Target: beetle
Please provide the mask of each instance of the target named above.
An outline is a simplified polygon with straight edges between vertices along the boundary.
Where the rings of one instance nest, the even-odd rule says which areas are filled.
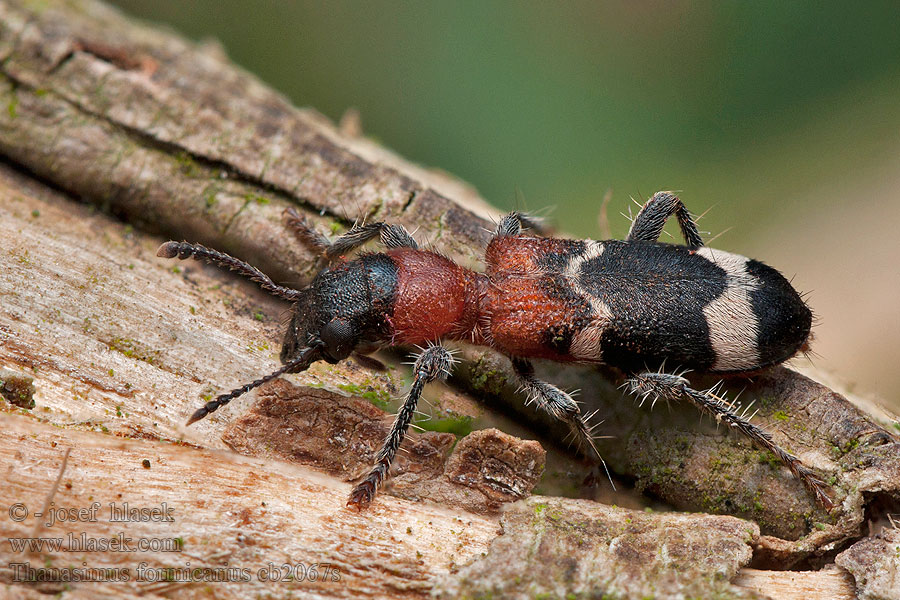
[[[522,229],[531,221],[516,211],[501,218],[485,251],[485,272],[472,271],[435,252],[422,249],[403,226],[378,222],[357,224],[333,242],[317,232],[293,209],[286,210],[287,225],[328,263],[306,288],[298,290],[277,285],[258,269],[238,259],[198,244],[170,241],[159,247],[158,257],[203,260],[237,272],[257,282],[265,291],[293,303],[278,370],[206,403],[189,418],[189,425],[252,389],[283,374],[305,371],[315,360],[335,363],[382,346],[426,346],[413,365],[413,383],[370,472],[353,488],[347,505],[363,510],[382,484],[409,425],[425,384],[448,376],[455,360],[441,342],[454,339],[492,348],[508,356],[528,399],[570,427],[584,451],[605,468],[584,415],[568,393],[536,377],[530,359],[609,365],[624,372],[627,391],[644,399],[685,399],[777,456],[829,511],[834,505],[822,480],[798,458],[784,449],[713,389],[697,390],[683,376],[686,371],[728,375],[746,375],[783,362],[809,347],[812,312],[783,274],[759,261],[706,247],[690,213],[674,192],[657,192],[640,209],[625,240],[576,240],[523,235]],[[659,243],[663,227],[675,215],[686,244]],[[343,256],[377,236],[386,250],[347,259]]]

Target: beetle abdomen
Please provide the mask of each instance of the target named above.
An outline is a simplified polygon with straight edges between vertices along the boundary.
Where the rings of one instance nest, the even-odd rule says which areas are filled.
[[[601,255],[583,264],[579,279],[585,289],[608,305],[612,317],[601,335],[601,358],[604,362],[632,370],[654,366],[666,359],[672,366],[719,372],[748,371],[787,360],[804,344],[809,334],[811,313],[781,273],[757,261],[723,251],[704,248],[693,251],[681,246],[660,244],[607,242]]]
[[[749,294],[755,313],[759,319],[759,334],[757,340],[762,366],[776,364],[788,359],[805,347],[810,337],[812,321],[812,312],[786,278],[778,271],[756,260],[748,260],[746,264],[747,272],[757,279],[760,285]]]
[[[491,300],[496,345],[513,354],[609,364],[630,372],[657,367],[664,361],[670,366],[717,372],[749,371],[784,361],[798,351],[808,339],[812,313],[782,275],[766,265],[725,251],[647,242],[594,241],[572,242],[564,246],[549,240],[546,244],[536,238],[506,238],[499,241],[489,254],[489,274],[496,289]],[[535,296],[547,297],[547,311],[534,310],[533,322],[540,323],[540,331],[516,329],[506,322],[510,310],[499,307],[522,295],[522,289],[533,289]],[[562,320],[556,317],[561,311],[567,313]]]

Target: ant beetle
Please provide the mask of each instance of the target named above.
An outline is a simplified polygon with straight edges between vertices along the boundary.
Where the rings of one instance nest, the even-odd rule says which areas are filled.
[[[285,373],[303,372],[316,360],[338,363],[355,351],[364,354],[380,346],[411,345],[426,346],[413,365],[413,384],[368,475],[352,491],[347,505],[362,509],[369,505],[388,473],[426,383],[447,377],[455,361],[441,340],[458,340],[490,347],[508,356],[527,397],[552,416],[569,424],[583,450],[605,468],[585,419],[571,395],[536,377],[529,359],[612,365],[625,374],[627,391],[643,399],[684,399],[750,438],[757,446],[774,453],[829,511],[834,505],[822,480],[799,459],[776,444],[768,434],[717,393],[718,387],[696,391],[683,376],[687,370],[717,374],[747,374],[785,361],[809,346],[812,312],[783,275],[759,261],[706,247],[692,218],[682,202],[671,192],[659,192],[649,199],[636,216],[626,239],[601,241],[532,237],[521,234],[529,219],[516,211],[501,219],[486,250],[484,274],[463,268],[441,254],[421,249],[404,227],[380,222],[356,225],[332,242],[317,232],[293,209],[286,210],[287,224],[303,242],[320,253],[327,263],[308,287],[298,290],[280,286],[256,268],[240,260],[197,244],[169,241],[159,248],[158,257],[201,259],[235,271],[257,282],[266,292],[294,303],[280,356],[282,368],[206,403],[187,422],[193,423],[250,390]],[[659,243],[658,239],[669,216],[676,216],[686,245]],[[387,251],[345,260],[342,255],[379,236]],[[679,372],[665,372],[664,364],[677,365]]]

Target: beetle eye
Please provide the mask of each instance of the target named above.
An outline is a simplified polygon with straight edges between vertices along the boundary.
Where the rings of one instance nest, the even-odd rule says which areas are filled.
[[[349,320],[337,318],[328,322],[322,329],[319,336],[325,346],[324,351],[327,362],[338,362],[348,357],[353,350],[355,343],[355,332]]]

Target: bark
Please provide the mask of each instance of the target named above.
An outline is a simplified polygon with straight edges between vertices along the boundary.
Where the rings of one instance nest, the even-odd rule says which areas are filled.
[[[441,597],[564,597],[573,591],[583,597],[621,597],[670,599],[690,597],[760,598],[758,594],[737,588],[730,583],[739,568],[748,562],[752,552],[751,545],[758,537],[758,528],[752,523],[733,517],[671,513],[662,515],[611,507],[588,501],[562,501],[533,497],[506,510],[501,521],[504,531],[492,544],[488,555],[474,561],[449,578],[449,583],[439,587]]]
[[[836,557],[836,564],[848,570],[856,581],[860,600],[886,600],[900,597],[900,535],[900,531],[893,526],[878,534],[859,541]]]
[[[418,168],[363,138],[344,136],[313,110],[298,109],[229,62],[215,45],[196,46],[172,34],[136,23],[95,2],[39,4],[0,1],[0,152],[11,167],[2,169],[2,295],[0,365],[34,376],[36,408],[23,414],[7,409],[3,451],[13,459],[3,501],[39,506],[51,476],[40,462],[57,464],[64,445],[85,469],[72,483],[70,506],[92,495],[102,502],[147,498],[146,505],[186,496],[196,499],[183,522],[195,541],[210,545],[203,559],[233,551],[242,563],[264,558],[273,562],[338,560],[334,544],[359,542],[363,526],[372,539],[402,538],[403,523],[441,523],[439,549],[395,555],[385,545],[343,557],[346,579],[321,594],[422,595],[444,574],[484,550],[497,530],[496,517],[476,517],[468,509],[491,513],[502,502],[527,493],[539,452],[520,441],[486,435],[471,453],[447,454],[449,438],[433,434],[415,442],[394,491],[408,497],[430,497],[449,506],[448,512],[386,496],[363,518],[338,510],[348,486],[281,461],[294,458],[350,479],[377,442],[379,427],[342,448],[308,443],[323,434],[323,423],[275,411],[277,395],[342,405],[334,396],[269,385],[259,396],[264,400],[225,434],[232,448],[274,459],[263,463],[193,448],[222,449],[224,424],[252,403],[247,397],[187,432],[179,425],[201,398],[256,378],[277,367],[278,318],[285,307],[243,283],[198,265],[160,261],[154,254],[161,237],[199,241],[248,260],[281,281],[301,286],[314,273],[314,257],[283,230],[281,212],[297,206],[324,231],[341,230],[359,216],[400,222],[462,264],[477,266],[494,214],[468,186],[448,176]],[[785,470],[737,438],[700,425],[692,407],[640,411],[615,388],[616,373],[552,366],[547,380],[584,391],[580,399],[603,414],[601,449],[617,472],[681,510],[727,513],[758,521],[763,535],[753,541],[755,566],[819,565],[864,531],[866,512],[898,501],[900,445],[890,433],[839,395],[783,367],[728,388],[758,402],[758,419],[782,444],[832,479],[840,510],[826,515]],[[504,358],[470,349],[457,379],[478,397],[560,440],[560,431],[520,404]],[[292,381],[379,398],[402,389],[402,374],[320,363]],[[262,476],[280,479],[264,489],[283,515],[310,514],[335,528],[291,542],[297,526],[261,514],[253,481]],[[75,197],[140,228],[141,233],[70,202]],[[234,549],[249,523],[257,523],[252,552]],[[375,417],[353,401],[341,410],[364,424]],[[144,477],[154,472],[154,453],[165,456],[170,472],[162,479]],[[472,415],[474,405],[444,389],[456,411]],[[277,435],[279,421],[290,418],[297,435]],[[482,485],[433,484],[474,475]],[[305,480],[328,481],[300,497]],[[473,537],[454,547],[450,529]],[[114,446],[135,462],[108,458]],[[230,530],[211,530],[224,515]],[[143,453],[152,469],[134,466]],[[132,562],[124,553],[103,560]],[[340,421],[325,438],[352,421]],[[416,563],[398,568],[393,559]]]

